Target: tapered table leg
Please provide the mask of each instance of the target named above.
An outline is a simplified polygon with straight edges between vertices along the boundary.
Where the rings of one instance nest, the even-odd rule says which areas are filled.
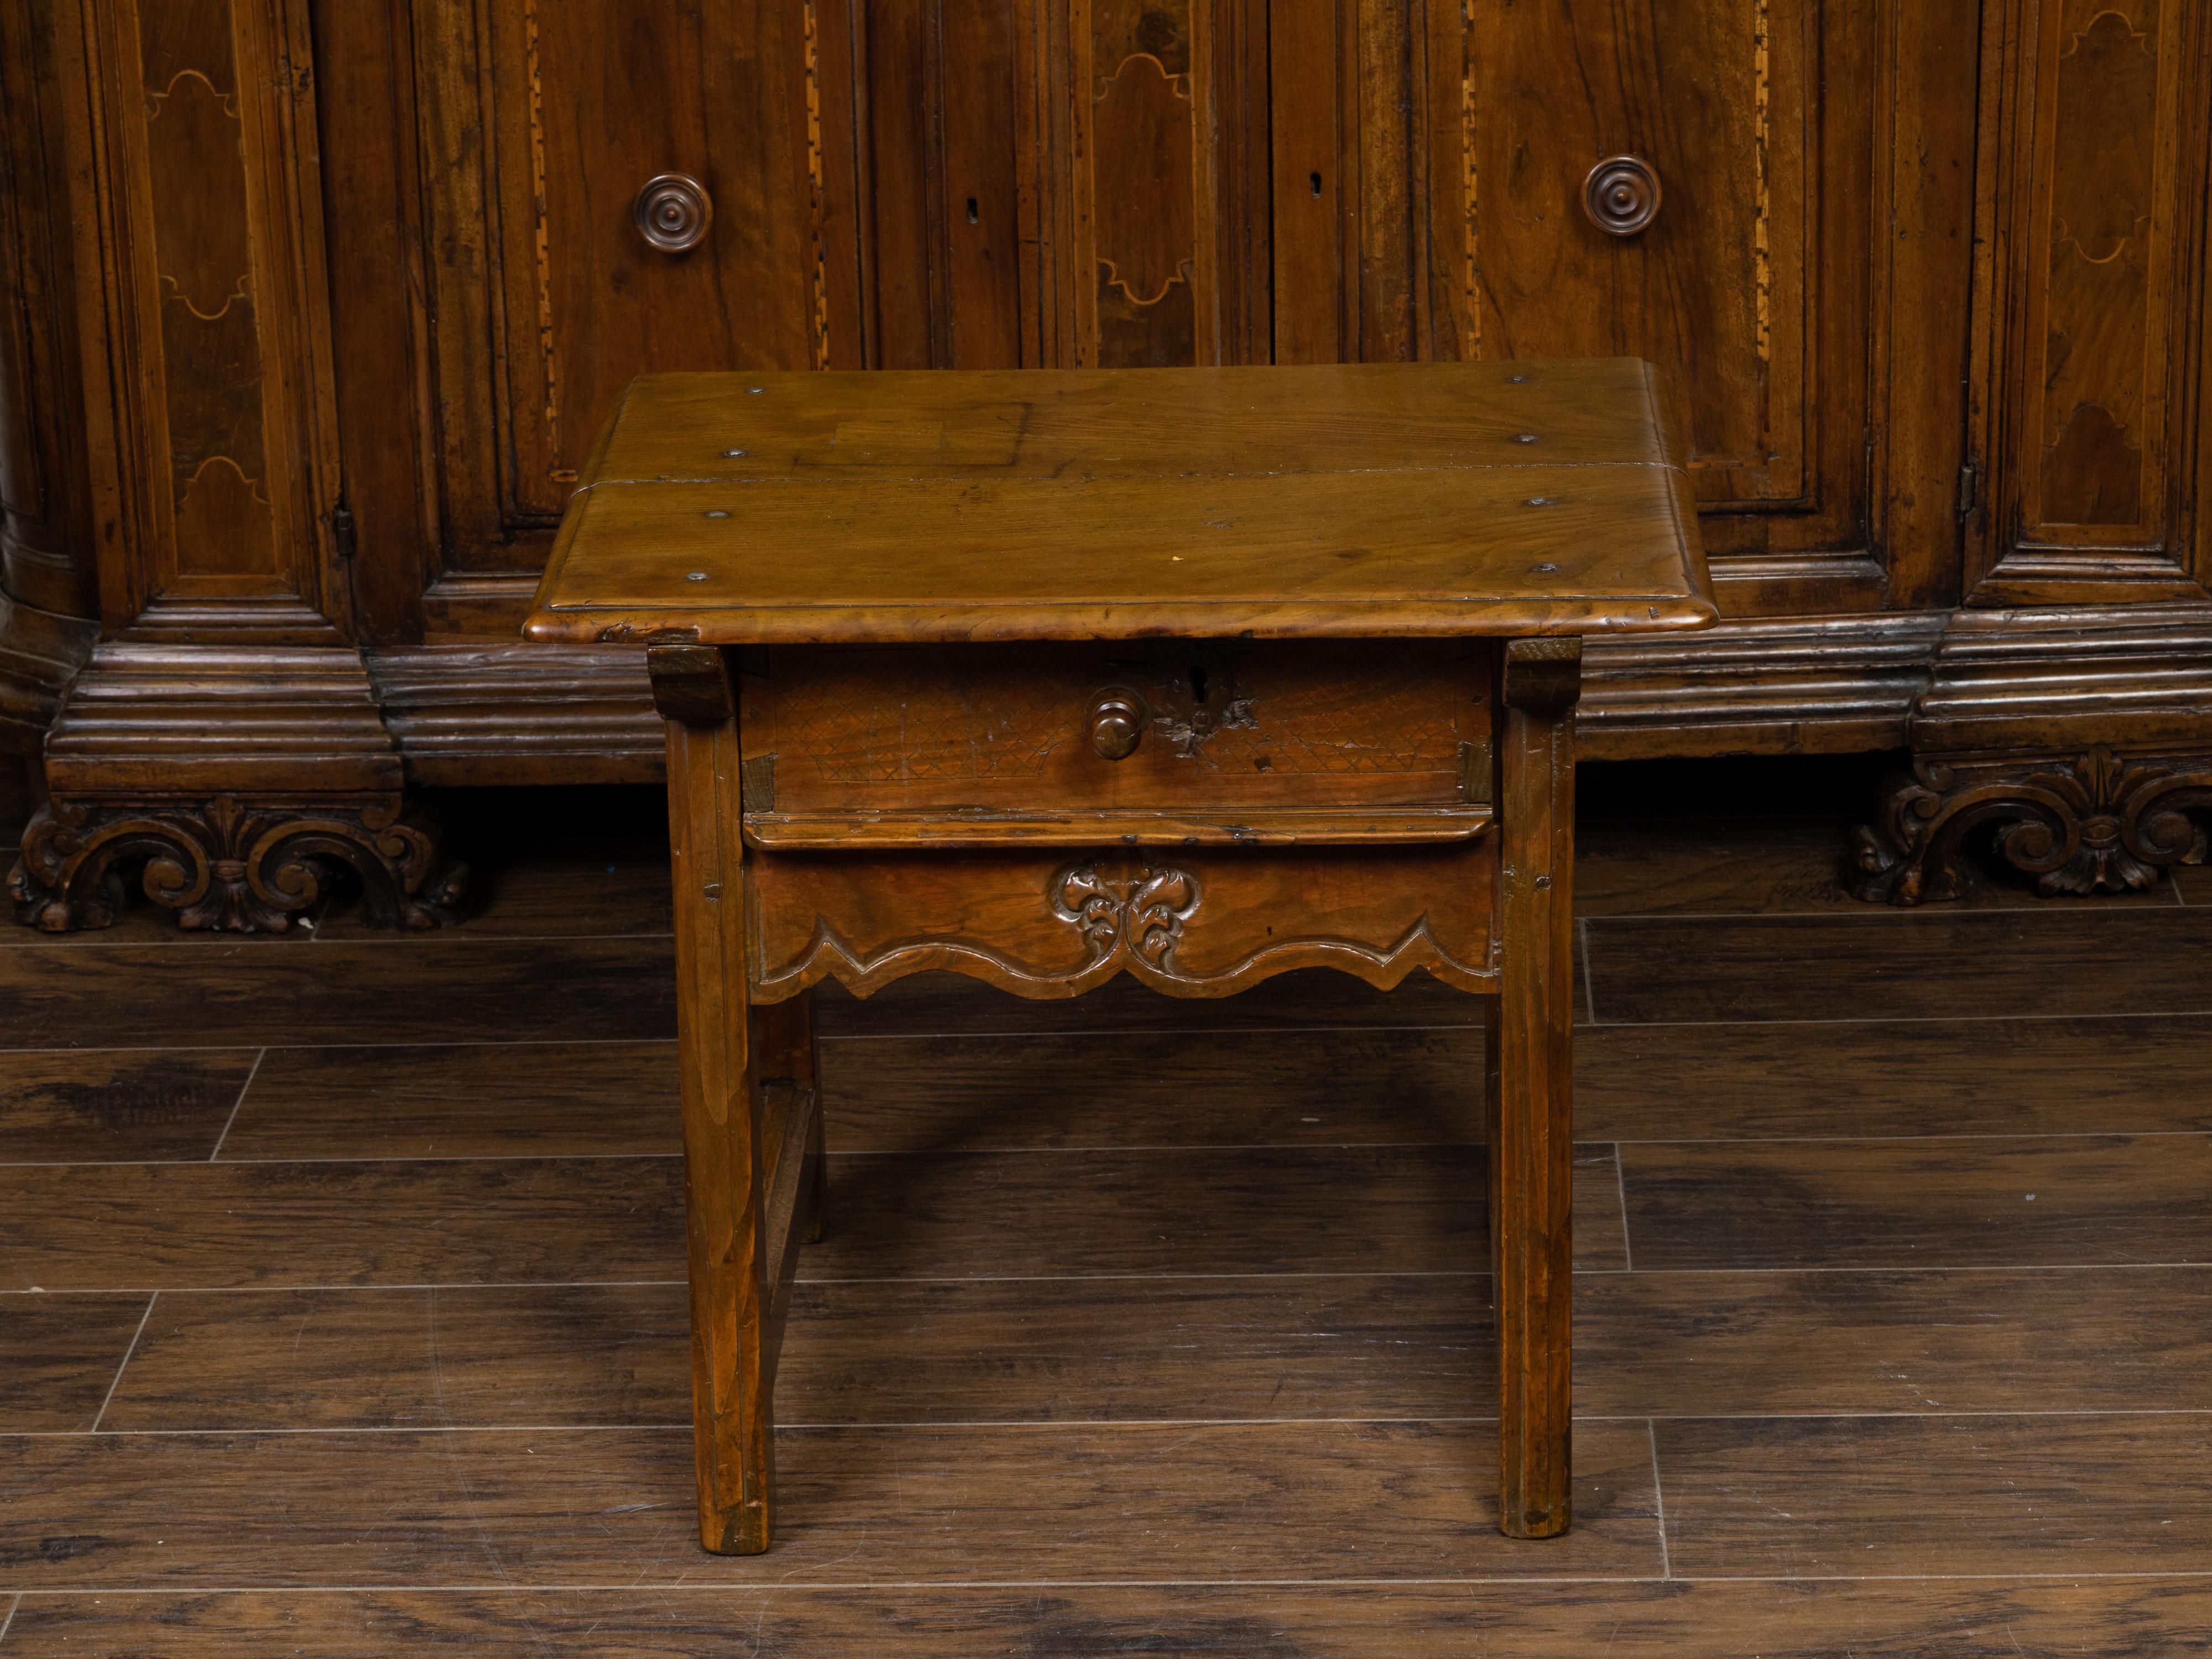
[[[668,646],[648,652],[657,703],[668,720],[667,743],[692,1333],[695,1437],[700,1537],[707,1550],[748,1554],[765,1550],[770,1539],[774,1478],[770,1384],[773,1358],[763,1328],[769,1305],[767,1213],[759,1090],[748,1074],[749,1031],[744,927],[744,873],[738,799],[739,751],[734,694],[719,650]]]
[[[1509,1537],[1540,1538],[1560,1534],[1570,1524],[1571,1079],[1574,987],[1572,961],[1573,712],[1579,691],[1580,640],[1570,638],[1510,641],[1504,648],[1497,741],[1500,994],[1490,1013],[1487,1078],[1488,1161],[1499,1365],[1499,1527]]]

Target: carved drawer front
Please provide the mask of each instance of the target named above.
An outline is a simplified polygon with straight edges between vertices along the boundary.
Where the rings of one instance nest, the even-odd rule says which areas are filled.
[[[1474,843],[1349,848],[1038,849],[1036,853],[855,852],[760,853],[748,863],[748,951],[755,1001],[780,1001],[829,976],[862,995],[910,972],[954,970],[1029,998],[1073,997],[1123,971],[1170,994],[1220,996],[1293,969],[1332,966],[1387,989],[1419,968],[1470,992],[1490,988],[1496,844],[1487,837]]]
[[[744,811],[747,838],[759,848],[1032,843],[1042,845],[1333,842],[1466,839],[1488,822],[1490,647],[1465,641],[1157,642],[1092,645],[781,648],[741,658]]]

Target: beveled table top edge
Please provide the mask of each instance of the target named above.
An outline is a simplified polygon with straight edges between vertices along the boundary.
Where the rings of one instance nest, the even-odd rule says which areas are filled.
[[[1480,597],[1416,603],[1328,601],[1325,617],[1296,603],[1148,605],[1040,601],[1024,605],[723,607],[542,606],[524,624],[525,637],[542,642],[745,645],[926,644],[1051,642],[1147,639],[1349,639],[1492,638],[1699,629],[1717,623],[1720,613],[1711,599],[1695,594],[1606,595],[1586,605],[1556,594],[1539,603],[1516,597]]]

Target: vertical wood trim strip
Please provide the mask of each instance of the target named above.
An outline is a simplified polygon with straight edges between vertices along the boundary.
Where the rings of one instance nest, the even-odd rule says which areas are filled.
[[[1754,16],[1754,137],[1756,193],[1753,235],[1757,356],[1762,366],[1771,362],[1771,289],[1770,128],[1771,118],[1771,28],[1770,0],[1756,0]],[[1771,451],[1771,398],[1763,404],[1762,432],[1769,434]]]
[[[527,113],[534,205],[533,246],[537,288],[537,304],[546,428],[544,462],[549,477],[556,482],[573,481],[574,471],[558,467],[561,451],[558,374],[556,360],[552,308],[550,234],[543,88],[536,0],[524,0],[525,58],[527,68]]]
[[[826,253],[823,225],[825,209],[819,46],[815,0],[805,0],[802,19],[805,111],[806,118],[805,143],[809,185],[812,307],[811,312],[811,362],[817,371],[828,368],[830,359],[830,332]]]
[[[1478,361],[1485,356],[1479,274],[1480,270],[1479,216],[1480,179],[1476,133],[1477,115],[1473,60],[1474,0],[1461,0],[1461,148],[1462,188],[1463,276],[1462,289],[1466,333],[1462,356],[1467,361]]]

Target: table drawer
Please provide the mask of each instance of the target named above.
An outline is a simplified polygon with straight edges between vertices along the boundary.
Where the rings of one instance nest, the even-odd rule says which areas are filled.
[[[744,809],[747,838],[762,848],[1005,843],[1062,845],[1459,840],[1478,833],[1489,818],[1492,646],[1465,641],[1170,641],[1035,646],[788,647],[740,654]]]

